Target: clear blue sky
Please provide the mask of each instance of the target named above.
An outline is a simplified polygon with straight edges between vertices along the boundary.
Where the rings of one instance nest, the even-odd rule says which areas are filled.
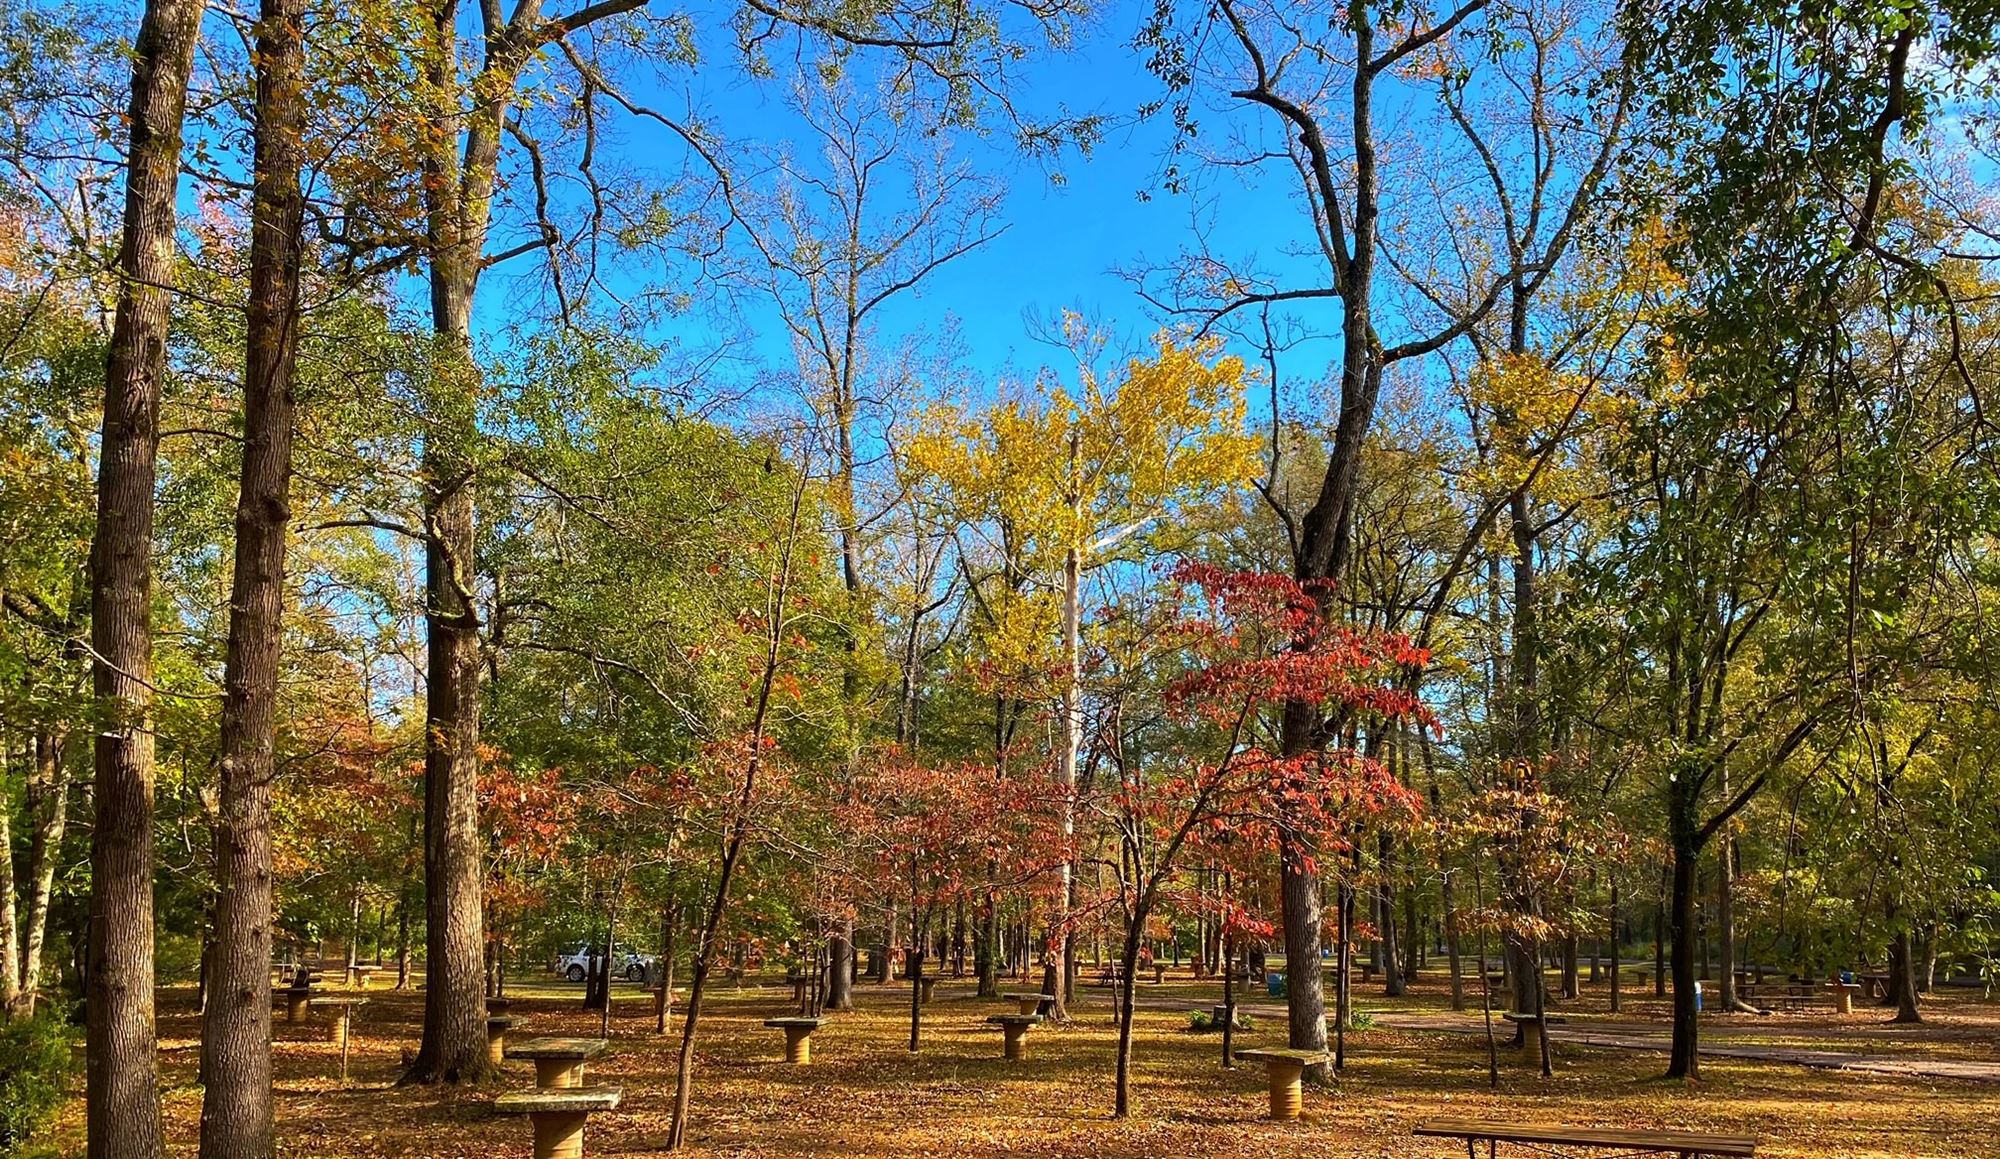
[[[1059,103],[1073,113],[1100,113],[1111,125],[1095,148],[1048,162],[1021,157],[1001,125],[985,136],[962,138],[957,153],[1005,183],[1004,235],[928,277],[918,293],[903,296],[876,316],[882,341],[950,326],[951,338],[965,350],[964,368],[988,383],[1046,365],[1063,367],[1064,354],[1033,338],[1033,323],[1071,307],[1134,346],[1158,327],[1157,318],[1119,269],[1167,261],[1189,245],[1197,206],[1202,206],[1212,245],[1235,256],[1255,252],[1272,261],[1282,246],[1308,237],[1302,211],[1275,170],[1260,183],[1239,172],[1191,197],[1159,191],[1160,171],[1172,128],[1165,115],[1139,122],[1135,111],[1164,92],[1130,42],[1143,17],[1140,6],[1126,3],[1102,10],[1074,51],[1035,59],[1017,76],[1012,92],[1029,115],[1053,115]],[[693,109],[734,141],[792,142],[801,152],[814,148],[783,98],[783,80],[744,80],[725,34],[704,47],[709,61],[698,73],[633,91],[666,109]],[[757,358],[772,366],[790,369],[792,353],[773,319],[752,313],[744,319],[758,335]],[[671,138],[655,126],[621,125],[626,153],[672,148]],[[701,318],[689,316],[668,329],[693,346],[714,339]],[[1326,349],[1305,354],[1292,373],[1317,375]],[[504,288],[482,293],[483,312],[496,319]],[[1313,304],[1321,329],[1330,329],[1336,316],[1329,303]],[[1267,132],[1267,120],[1246,111],[1238,123]],[[1209,135],[1222,126],[1205,118]],[[1307,262],[1299,278],[1316,276]]]

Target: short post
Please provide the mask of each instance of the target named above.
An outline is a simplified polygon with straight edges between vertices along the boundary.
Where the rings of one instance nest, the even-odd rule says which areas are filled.
[[[488,1016],[487,1021],[487,1040],[490,1064],[497,1067],[504,1063],[507,1031],[519,1020],[508,1016]]]
[[[784,1032],[786,1044],[786,1062],[796,1065],[805,1065],[811,1062],[811,1038],[813,1031],[823,1024],[823,1019],[804,1017],[768,1019],[763,1024],[768,1028],[777,1028]]]
[[[601,1087],[513,1092],[500,1096],[493,1105],[498,1112],[527,1114],[532,1122],[534,1134],[533,1156],[537,1159],[581,1159],[584,1153],[583,1144],[585,1123],[590,1113],[617,1108],[621,1097],[621,1088]]]
[[[1831,991],[1836,1011],[1839,1015],[1851,1015],[1853,1010],[1853,998],[1860,988],[1854,985],[1836,981],[1828,982],[1828,986]]]
[[[1003,1058],[1012,1061],[1020,1061],[1026,1059],[1026,1039],[1029,1029],[1043,1021],[1039,1015],[1031,1013],[1008,1015],[1004,1014],[990,1016],[987,1021],[1003,1028]]]
[[[1300,1117],[1302,1106],[1302,1074],[1305,1066],[1325,1063],[1332,1057],[1325,1051],[1286,1049],[1237,1050],[1235,1058],[1265,1061],[1269,1091],[1269,1119],[1276,1121],[1295,1121]]]

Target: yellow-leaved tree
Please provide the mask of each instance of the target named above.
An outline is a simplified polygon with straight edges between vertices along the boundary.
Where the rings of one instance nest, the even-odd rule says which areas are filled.
[[[1074,386],[1046,373],[1027,391],[976,411],[950,405],[931,408],[902,449],[909,485],[928,491],[964,525],[988,540],[1008,581],[985,605],[990,615],[987,655],[1003,672],[1051,674],[1060,725],[1056,757],[1062,851],[1044,986],[1060,1019],[1073,986],[1073,906],[1075,789],[1084,716],[1081,700],[1082,583],[1085,572],[1110,562],[1171,547],[1175,513],[1248,485],[1257,471],[1256,440],[1246,431],[1245,366],[1215,339],[1162,332],[1150,352],[1101,375],[1089,367],[1102,342],[1073,314],[1064,318],[1065,336],[1081,357]]]

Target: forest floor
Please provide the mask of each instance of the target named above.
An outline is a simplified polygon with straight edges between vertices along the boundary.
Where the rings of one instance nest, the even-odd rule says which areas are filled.
[[[703,1014],[690,1127],[690,1156],[985,1156],[1269,1159],[1274,1155],[1439,1157],[1463,1154],[1462,1145],[1411,1138],[1411,1127],[1432,1115],[1757,1134],[1762,1156],[1905,1157],[1994,1155],[2000,1085],[1794,1066],[1753,1059],[1708,1056],[1698,1085],[1663,1081],[1657,1054],[1556,1042],[1556,1077],[1543,1081],[1519,1052],[1500,1045],[1500,1087],[1488,1087],[1484,1037],[1393,1026],[1409,1019],[1479,1019],[1448,1012],[1441,977],[1433,973],[1404,999],[1383,999],[1379,983],[1357,990],[1357,1009],[1375,1016],[1375,1026],[1349,1033],[1347,1066],[1329,1089],[1308,1091],[1301,1123],[1268,1123],[1262,1068],[1219,1066],[1219,1037],[1187,1031],[1187,1012],[1219,998],[1217,983],[1141,984],[1132,1118],[1110,1119],[1115,1039],[1108,991],[1085,987],[1070,1026],[1034,1029],[1025,1062],[1006,1063],[986,1015],[1012,1007],[974,997],[970,981],[942,980],[925,1010],[920,1052],[908,1053],[909,990],[863,983],[857,1012],[836,1016],[814,1037],[812,1066],[785,1065],[780,1035],[760,1022],[789,1011],[787,987],[722,984]],[[394,1086],[403,1058],[420,1036],[421,996],[375,991],[359,1017],[347,1084],[337,1080],[338,1054],[319,1024],[276,1024],[275,1067],[279,1153],[293,1159],[504,1157],[529,1154],[529,1124],[491,1111],[496,1093],[533,1084],[527,1064],[510,1063],[498,1081],[470,1090]],[[1706,1043],[1750,1037],[1823,1049],[1896,1050],[1897,1057],[1994,1058],[2000,1007],[1969,994],[1939,996],[1926,1029],[1884,1031],[1882,1010],[1706,1020]],[[650,998],[633,985],[616,987],[611,1051],[589,1067],[588,1083],[623,1087],[623,1105],[590,1121],[587,1155],[663,1156],[679,1034],[654,1035]],[[162,1091],[172,1157],[194,1157],[199,1115],[198,1021],[187,988],[161,992]],[[580,1010],[580,987],[533,978],[509,987],[529,1034],[596,1035],[599,1015]],[[1623,1012],[1610,1016],[1602,984],[1565,1006],[1573,1030],[1664,1027],[1665,1001],[1628,990]],[[1284,1024],[1265,995],[1245,996],[1255,1027],[1238,1035],[1238,1047],[1281,1044]],[[81,1139],[81,1100],[71,1100],[54,1141],[66,1152]]]

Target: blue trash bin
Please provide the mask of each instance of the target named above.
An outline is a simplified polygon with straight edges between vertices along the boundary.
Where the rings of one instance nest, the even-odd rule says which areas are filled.
[[[1694,985],[1693,990],[1694,1006],[1697,1013],[1703,1012],[1703,986],[1698,980]]]
[[[1287,993],[1286,986],[1286,975],[1281,972],[1269,972],[1266,976],[1267,994],[1272,997],[1285,997]]]

